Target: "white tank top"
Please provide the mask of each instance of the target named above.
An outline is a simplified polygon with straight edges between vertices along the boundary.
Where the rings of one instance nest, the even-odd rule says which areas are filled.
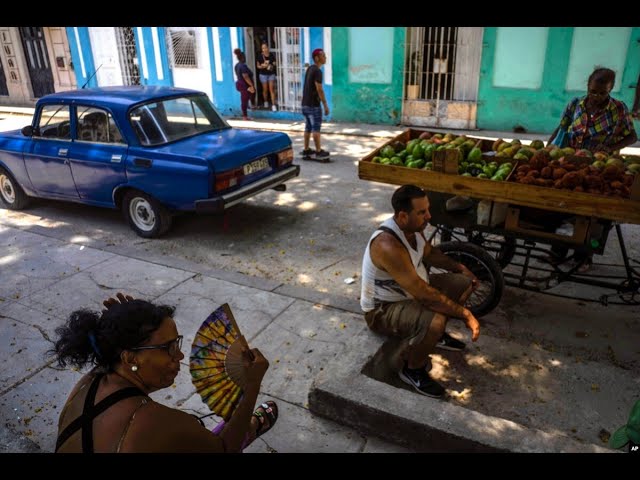
[[[372,235],[368,243],[363,257],[362,268],[362,284],[360,301],[361,307],[364,312],[370,311],[383,302],[396,302],[414,298],[403,289],[388,273],[376,267],[370,256],[370,244],[383,230],[376,230]],[[426,268],[422,261],[426,241],[420,233],[416,234],[417,249],[412,248],[402,231],[391,217],[381,224],[393,230],[402,242],[410,255],[412,263],[419,277],[428,282],[428,279]]]

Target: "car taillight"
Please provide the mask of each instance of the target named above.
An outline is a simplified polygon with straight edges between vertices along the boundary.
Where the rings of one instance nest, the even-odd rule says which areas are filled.
[[[291,163],[293,160],[293,150],[294,149],[290,148],[289,149],[282,151],[277,154],[277,163],[278,167]]]
[[[243,175],[243,171],[242,167],[234,169],[222,173],[216,174],[215,187],[215,191],[221,191],[236,186]]]

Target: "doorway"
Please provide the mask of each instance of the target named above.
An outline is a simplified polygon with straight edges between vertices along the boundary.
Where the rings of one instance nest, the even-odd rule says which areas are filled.
[[[302,44],[303,32],[301,27],[245,27],[245,47],[248,66],[254,71],[256,82],[258,86],[255,105],[260,109],[264,109],[264,99],[262,87],[258,76],[256,62],[261,50],[262,43],[267,43],[271,52],[275,55],[277,68],[276,73],[276,86],[278,111],[301,112],[302,90],[305,70],[302,60]]]
[[[411,125],[466,129],[476,129],[477,96],[483,31],[483,27],[408,27],[407,32],[405,50],[405,69],[402,122]]]
[[[9,94],[7,85],[6,81],[6,77],[4,71],[3,64],[2,66],[2,62],[0,59],[0,95],[3,96],[8,96]]]
[[[34,99],[54,92],[54,81],[42,27],[19,27],[20,35],[25,55],[33,92]]]

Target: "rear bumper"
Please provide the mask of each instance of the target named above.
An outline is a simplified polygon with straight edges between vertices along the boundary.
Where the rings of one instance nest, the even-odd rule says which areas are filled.
[[[293,165],[277,173],[245,186],[227,194],[204,200],[197,200],[195,203],[195,211],[199,214],[206,214],[219,213],[232,206],[242,201],[263,191],[279,185],[299,175],[300,167],[297,165]]]

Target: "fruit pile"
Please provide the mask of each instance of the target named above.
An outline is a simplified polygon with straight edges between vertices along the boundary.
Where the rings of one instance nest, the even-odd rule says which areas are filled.
[[[516,169],[514,181],[525,184],[563,189],[601,195],[629,198],[630,192],[635,176],[640,170],[640,159],[609,156],[599,152],[594,154],[584,149],[573,153],[573,149],[567,148],[563,149],[546,147],[533,154],[528,161],[524,160],[520,161]]]
[[[525,146],[517,139],[508,142],[500,138],[493,142],[469,138],[463,135],[423,132],[419,137],[411,140],[406,144],[400,141],[395,141],[382,148],[371,162],[432,171],[434,151],[453,149],[460,151],[458,170],[459,175],[500,181],[509,179],[520,183],[625,198],[629,198],[630,190],[636,174],[640,173],[640,157],[608,155],[602,152],[593,153],[588,150],[575,150],[571,148],[562,148],[552,145],[545,146],[541,140],[535,140]],[[515,175],[509,176],[514,164],[516,165]]]
[[[483,153],[480,147],[481,142],[476,139],[469,138],[464,135],[457,136],[451,133],[446,134],[423,132],[420,137],[409,141],[406,145],[402,142],[397,141],[383,147],[377,156],[372,159],[373,163],[402,166],[419,169],[428,170],[433,170],[433,153],[440,150],[455,149],[459,151],[461,160],[458,167],[458,173],[462,175],[495,180],[505,180],[511,171],[513,163],[508,161],[502,162],[502,160],[486,161],[483,157]]]

